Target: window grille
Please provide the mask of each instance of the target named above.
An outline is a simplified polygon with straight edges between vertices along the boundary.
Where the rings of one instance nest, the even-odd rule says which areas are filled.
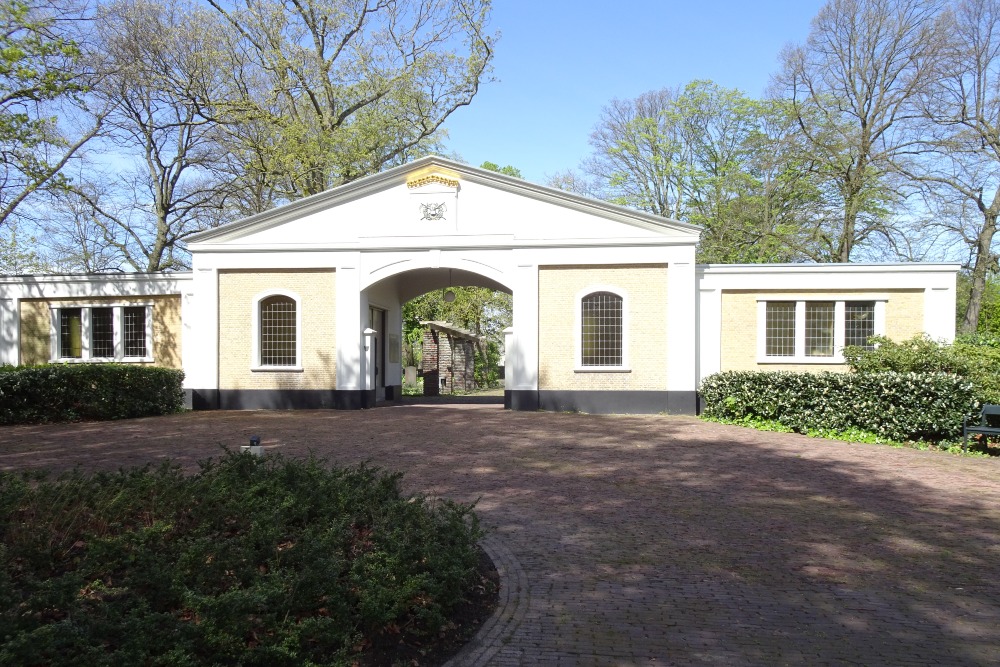
[[[767,302],[766,307],[766,356],[790,357],[795,356],[795,322],[796,302]]]
[[[597,292],[585,296],[581,301],[581,366],[620,367],[623,363],[623,298],[610,292]]]
[[[845,302],[845,345],[852,346],[859,346],[869,350],[874,349],[874,345],[869,343],[869,338],[875,334],[875,325],[874,321],[875,303],[871,301],[867,302]]]
[[[123,314],[124,336],[124,357],[147,357],[146,336],[146,307],[126,307]]]
[[[805,322],[806,328],[805,334],[806,356],[832,357],[834,353],[835,302],[807,302],[805,306],[806,312]]]
[[[114,342],[114,309],[109,307],[91,308],[91,356],[95,358],[111,358],[115,357]]]
[[[60,319],[60,357],[65,358],[82,358],[83,354],[82,345],[82,308],[64,308],[59,311]]]
[[[260,366],[295,366],[297,362],[296,345],[296,302],[287,296],[274,296],[260,301]]]

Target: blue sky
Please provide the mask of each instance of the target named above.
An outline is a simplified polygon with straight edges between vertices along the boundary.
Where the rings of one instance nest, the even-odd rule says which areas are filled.
[[[823,4],[823,0],[639,0],[600,2],[591,0],[494,0],[492,26],[501,32],[494,63],[494,82],[484,85],[470,106],[456,111],[447,122],[449,151],[473,166],[487,160],[520,168],[526,179],[543,184],[547,176],[575,167],[589,154],[588,138],[604,106],[613,98],[630,99],[648,90],[680,86],[697,79],[707,79],[754,96],[762,95],[778,65],[778,56],[784,44],[802,42],[808,34],[810,22]]]

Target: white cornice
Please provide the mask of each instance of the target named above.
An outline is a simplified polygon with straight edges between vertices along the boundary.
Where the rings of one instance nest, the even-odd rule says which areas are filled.
[[[191,272],[168,273],[62,274],[0,276],[0,298],[42,298],[128,296],[158,296],[181,293],[182,285],[192,282],[193,276]]]
[[[186,272],[154,273],[117,273],[95,274],[38,274],[0,275],[0,284],[53,283],[65,284],[70,283],[105,283],[109,282],[122,283],[164,283],[191,280],[193,274],[189,271]]]
[[[813,263],[763,264],[700,264],[695,267],[698,275],[757,274],[788,274],[839,273],[884,273],[929,272],[954,273],[960,270],[961,265],[956,263],[931,263],[910,262],[906,263],[829,263],[825,264]]]

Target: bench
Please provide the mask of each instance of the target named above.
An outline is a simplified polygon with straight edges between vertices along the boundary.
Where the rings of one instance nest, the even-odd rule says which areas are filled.
[[[963,451],[967,451],[968,441],[969,434],[980,434],[988,436],[1000,436],[1000,405],[983,404],[977,423],[970,423],[970,419],[966,417],[963,422]]]

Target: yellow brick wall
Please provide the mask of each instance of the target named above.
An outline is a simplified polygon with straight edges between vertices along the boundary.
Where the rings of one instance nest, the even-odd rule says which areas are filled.
[[[721,297],[722,318],[721,331],[721,371],[736,370],[843,371],[848,369],[842,364],[757,364],[757,299],[764,297],[775,300],[796,300],[808,296],[827,294],[833,299],[849,299],[864,300],[874,294],[888,296],[885,306],[885,335],[894,340],[901,341],[923,333],[923,316],[924,297],[923,290],[827,291],[784,291],[780,292],[725,290]]]
[[[331,270],[295,270],[291,271],[219,271],[219,389],[332,389],[336,388],[335,293],[335,273]],[[252,358],[252,320],[255,296],[269,290],[289,290],[301,298],[298,305],[301,310],[301,372],[285,371],[250,371],[256,363]]]
[[[618,266],[605,265],[601,266],[539,266],[539,390],[665,390],[667,374],[667,265]],[[616,287],[627,296],[629,324],[626,333],[630,372],[575,372],[578,334],[577,296],[581,290],[599,285]]]
[[[924,333],[924,303],[925,295],[923,290],[910,290],[890,293],[890,299],[886,305],[886,333],[888,337],[896,341],[902,341]]]
[[[28,365],[50,362],[51,346],[51,308],[83,306],[120,305],[124,306],[152,304],[153,365],[182,369],[181,349],[181,302],[179,294],[158,296],[125,298],[89,298],[49,300],[43,299],[28,299],[20,301],[20,344],[21,364]]]

